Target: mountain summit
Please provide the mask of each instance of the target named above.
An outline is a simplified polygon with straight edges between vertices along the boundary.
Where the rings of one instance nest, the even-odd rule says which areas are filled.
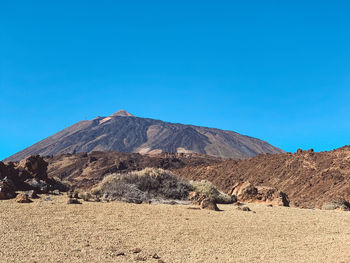
[[[111,117],[118,116],[133,117],[135,116],[133,115],[128,112],[124,110],[120,110],[116,112],[113,114],[109,116]]]
[[[135,117],[123,109],[107,117],[98,117],[89,121],[81,121],[35,144],[5,159],[5,161],[15,161],[23,159],[30,155],[54,155],[66,153],[101,151],[135,152],[143,154],[149,154],[165,152],[176,153],[197,153],[204,154],[226,158],[242,159],[266,153],[283,153],[284,151],[275,147],[264,141],[230,131],[221,130],[213,128],[202,127],[190,125],[176,124],[153,119]]]

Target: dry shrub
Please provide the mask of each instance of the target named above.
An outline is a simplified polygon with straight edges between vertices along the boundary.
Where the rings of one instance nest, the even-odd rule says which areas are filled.
[[[194,191],[202,194],[216,201],[216,203],[223,204],[230,204],[235,202],[236,200],[234,197],[224,193],[220,192],[211,182],[204,180],[203,180],[199,182],[197,181],[190,181],[191,186],[193,187]]]
[[[344,200],[332,200],[334,201],[327,202],[323,204],[322,209],[325,210],[337,210],[350,211],[350,203],[348,201]]]
[[[130,172],[126,174],[113,174],[104,178],[102,182],[92,189],[91,193],[99,197],[103,197],[112,200],[118,200],[137,203],[159,198],[164,199],[172,199],[183,200],[187,198],[188,194],[192,189],[191,185],[187,182],[177,177],[170,172],[162,169],[152,168],[147,168],[143,170]]]
[[[93,197],[91,193],[89,192],[79,192],[78,194],[78,198],[80,198],[84,200],[85,201],[90,201],[92,198]]]

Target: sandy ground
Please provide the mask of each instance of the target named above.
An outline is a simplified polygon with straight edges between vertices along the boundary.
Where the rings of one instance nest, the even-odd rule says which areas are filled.
[[[270,207],[254,204],[248,206],[257,213],[240,211],[233,205],[221,205],[222,212],[188,209],[189,205],[140,205],[121,203],[101,203],[85,202],[81,205],[66,205],[67,196],[49,196],[53,201],[45,201],[46,196],[29,204],[18,204],[13,200],[0,201],[0,262],[132,262],[137,261],[156,262],[160,259],[151,258],[155,253],[165,262],[350,262],[350,212],[311,210],[305,210],[294,208]],[[136,254],[131,251],[136,248],[140,248],[141,252]],[[121,251],[126,254],[117,256]]]

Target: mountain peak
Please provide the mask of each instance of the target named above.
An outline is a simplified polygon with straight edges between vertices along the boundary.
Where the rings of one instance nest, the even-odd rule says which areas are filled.
[[[134,117],[134,115],[133,115],[128,112],[124,110],[120,110],[116,112],[111,115],[110,116],[110,117],[119,116],[130,117]]]
[[[44,156],[83,152],[104,151],[134,152],[144,154],[151,154],[163,152],[168,153],[195,153],[204,154],[227,158],[238,159],[248,158],[263,153],[282,153],[285,152],[263,141],[233,132],[203,127],[177,124],[146,118],[137,118],[124,110],[120,110],[108,117],[100,117],[93,121],[79,122],[54,135],[47,138],[9,157],[4,161],[16,161],[21,160],[30,155],[40,155]]]

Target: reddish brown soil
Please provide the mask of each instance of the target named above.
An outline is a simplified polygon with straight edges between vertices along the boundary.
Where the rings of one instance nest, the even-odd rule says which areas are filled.
[[[310,207],[320,207],[326,201],[337,199],[350,199],[350,145],[333,151],[316,153],[312,151],[306,151],[294,154],[262,155],[245,160],[239,161],[228,160],[215,164],[204,166],[187,166],[177,170],[175,172],[183,177],[195,180],[200,180],[204,179],[209,180],[218,187],[226,192],[230,192],[233,184],[238,181],[249,181],[255,185],[262,185],[274,187],[288,194],[290,199],[294,205],[307,208]]]
[[[249,181],[257,186],[267,186],[274,187],[288,194],[292,204],[301,207],[319,207],[326,201],[337,199],[343,199],[350,200],[350,145],[332,151],[316,153],[312,151],[306,151],[293,154],[260,155],[256,157],[241,161],[227,160],[196,154],[163,154],[153,156],[127,153],[107,152],[95,152],[88,154],[64,155],[46,158],[49,163],[49,176],[56,176],[69,181],[79,187],[87,188],[98,182],[107,174],[118,172],[127,172],[131,170],[138,170],[148,167],[157,167],[170,170],[184,178],[195,180],[209,180],[222,190],[229,193],[235,182]]]
[[[75,186],[81,188],[88,188],[102,180],[104,176],[113,173],[124,173],[136,170],[141,170],[147,167],[152,167],[175,170],[188,166],[192,166],[196,167],[201,166],[205,166],[220,162],[224,159],[197,154],[166,154],[166,153],[155,155],[143,155],[136,153],[124,153],[110,151],[112,152],[100,152],[69,154],[47,157],[44,159],[49,163],[48,170],[48,175],[51,177],[57,177],[62,180],[66,180]]]

